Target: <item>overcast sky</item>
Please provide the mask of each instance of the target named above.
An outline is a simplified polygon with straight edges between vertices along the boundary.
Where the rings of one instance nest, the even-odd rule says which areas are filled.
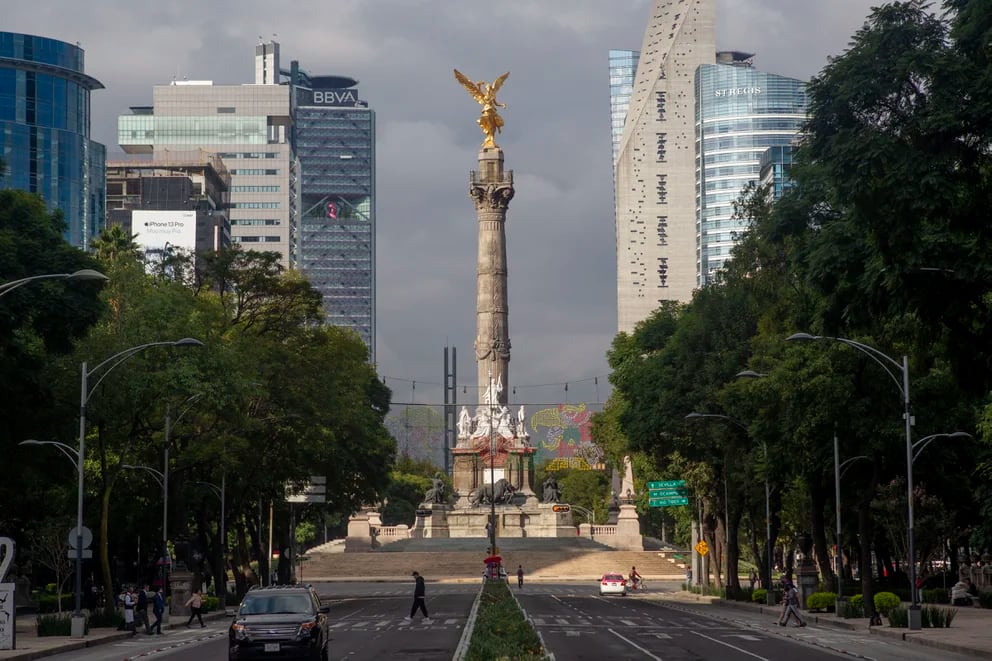
[[[176,77],[235,84],[254,81],[254,49],[260,37],[279,41],[284,68],[295,58],[311,74],[343,74],[359,79],[360,94],[377,113],[377,221],[378,367],[399,402],[442,402],[442,349],[447,343],[458,348],[459,400],[474,402],[476,219],[466,187],[482,138],[475,121],[478,107],[452,77],[452,67],[477,80],[512,72],[499,97],[508,104],[500,145],[515,176],[516,196],[510,206],[507,225],[511,343],[510,382],[518,388],[511,401],[530,405],[605,400],[608,393],[606,352],[616,331],[615,253],[607,53],[610,48],[639,49],[650,11],[650,0],[297,0],[291,3],[254,0],[171,1],[123,0],[36,0],[32,2],[5,2],[2,29],[79,42],[86,52],[86,71],[107,87],[92,94],[93,137],[117,154],[116,121],[132,105],[150,105],[153,84],[166,84]],[[755,52],[758,69],[804,79],[816,74],[830,55],[841,54],[877,0],[717,0],[717,48]]]

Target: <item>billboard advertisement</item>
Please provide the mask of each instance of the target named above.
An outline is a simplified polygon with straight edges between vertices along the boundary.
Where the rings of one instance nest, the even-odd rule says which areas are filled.
[[[188,210],[163,211],[134,210],[132,214],[132,231],[135,243],[143,249],[147,258],[160,256],[165,249],[169,247],[185,251],[194,252],[196,247],[196,212]]]

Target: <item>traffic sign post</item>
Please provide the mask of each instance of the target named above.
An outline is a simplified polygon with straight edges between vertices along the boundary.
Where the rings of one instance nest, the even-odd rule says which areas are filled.
[[[668,507],[688,505],[688,500],[685,480],[667,480],[665,481],[653,481],[648,483],[649,499],[649,507]]]
[[[688,505],[688,497],[684,496],[676,496],[672,497],[649,498],[649,507],[662,507],[681,506]]]

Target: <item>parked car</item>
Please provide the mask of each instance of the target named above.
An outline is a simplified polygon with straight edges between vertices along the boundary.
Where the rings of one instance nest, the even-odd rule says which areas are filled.
[[[316,593],[310,586],[282,586],[254,587],[244,596],[229,630],[229,660],[256,659],[304,659],[308,661],[328,661],[328,626],[327,615],[330,607],[322,606]]]
[[[619,573],[608,573],[603,575],[600,581],[600,596],[604,596],[609,594],[613,594],[623,596],[627,596],[627,582],[624,576]]]

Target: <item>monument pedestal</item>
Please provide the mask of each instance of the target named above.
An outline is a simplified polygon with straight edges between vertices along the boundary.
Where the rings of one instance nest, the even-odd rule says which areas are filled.
[[[369,519],[369,512],[365,511],[357,513],[349,518],[347,537],[345,541],[345,552],[371,552],[373,549],[373,541],[371,533],[371,527]]]
[[[622,550],[639,551],[643,551],[643,539],[641,533],[638,515],[636,511],[636,506],[632,504],[621,504],[619,514],[617,520],[617,540],[615,548]]]
[[[423,503],[418,511],[418,523],[422,530],[421,538],[449,538],[449,528],[447,515],[452,506],[438,503]]]
[[[191,613],[190,607],[186,605],[192,593],[192,589],[193,573],[184,569],[174,569],[169,576],[169,584],[171,597],[168,610],[168,615],[189,616]]]

